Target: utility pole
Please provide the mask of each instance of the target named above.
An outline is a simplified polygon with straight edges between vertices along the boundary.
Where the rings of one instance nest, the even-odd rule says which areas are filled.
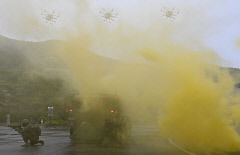
[[[6,120],[7,126],[10,126],[11,124],[10,118],[10,114],[7,114],[6,116]]]

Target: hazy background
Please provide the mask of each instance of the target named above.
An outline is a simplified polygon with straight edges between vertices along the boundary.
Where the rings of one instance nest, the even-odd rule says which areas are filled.
[[[9,112],[19,118],[32,117],[39,119],[46,116],[45,107],[54,106],[58,111],[55,119],[66,120],[69,116],[69,108],[75,107],[82,110],[79,105],[85,105],[83,110],[90,110],[88,106],[92,99],[102,94],[115,95],[121,99],[124,113],[134,122],[151,123],[158,125],[160,134],[167,139],[170,138],[181,146],[190,150],[200,152],[231,152],[240,150],[240,137],[237,131],[240,118],[239,101],[239,70],[235,68],[239,67],[239,21],[235,20],[239,16],[238,2],[221,0],[205,1],[196,0],[180,1],[156,1],[152,0],[128,1],[99,1],[95,0],[83,1],[78,0],[66,1],[26,1],[22,3],[18,1],[10,1],[2,0],[0,34],[8,38],[1,37],[1,57],[3,65],[1,76],[3,82],[2,91],[2,117]],[[38,113],[33,109],[38,109]]]

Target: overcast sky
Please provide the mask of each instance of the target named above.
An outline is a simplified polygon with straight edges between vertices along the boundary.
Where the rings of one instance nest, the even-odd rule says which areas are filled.
[[[26,0],[22,1],[18,0],[0,0],[0,34],[8,38],[27,41],[42,41],[54,39],[65,39],[63,31],[74,32],[78,30],[79,24],[89,24],[89,27],[94,28],[94,24],[103,21],[101,12],[108,10],[114,9],[113,13],[117,16],[112,23],[107,23],[106,27],[116,26],[120,22],[126,23],[143,31],[150,27],[154,24],[159,25],[159,29],[163,28],[161,24],[165,25],[168,24],[175,29],[176,37],[183,42],[199,42],[207,47],[216,51],[223,60],[222,64],[240,68],[240,2],[239,0],[154,0],[89,0],[87,1],[89,8],[84,8],[83,3],[78,3],[82,0]],[[167,18],[163,16],[168,10],[172,11],[174,14],[173,18]],[[51,21],[47,18],[48,14],[52,14],[54,15]],[[85,13],[82,12],[83,8],[85,9]],[[157,29],[155,33],[158,33]]]

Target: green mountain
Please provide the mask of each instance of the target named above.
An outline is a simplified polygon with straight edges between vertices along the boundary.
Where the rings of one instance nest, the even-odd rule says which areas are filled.
[[[6,120],[6,114],[11,114],[11,118],[14,122],[26,118],[38,120],[43,118],[47,118],[47,106],[54,106],[54,114],[55,119],[68,120],[68,109],[72,107],[72,104],[76,102],[75,100],[76,92],[68,86],[68,83],[64,79],[64,73],[66,73],[66,69],[60,59],[57,58],[46,53],[50,45],[51,47],[51,42],[34,43],[21,41],[11,40],[0,36],[0,121],[3,122]]]

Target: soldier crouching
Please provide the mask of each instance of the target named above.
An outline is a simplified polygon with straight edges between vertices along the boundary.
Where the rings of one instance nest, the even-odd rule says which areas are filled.
[[[35,124],[30,123],[27,119],[24,119],[22,122],[22,124],[23,128],[21,132],[20,132],[22,136],[25,143],[23,146],[32,145],[38,144],[38,143],[42,145],[44,145],[44,141],[40,140],[39,141],[39,137],[41,134],[41,130],[39,126]]]

